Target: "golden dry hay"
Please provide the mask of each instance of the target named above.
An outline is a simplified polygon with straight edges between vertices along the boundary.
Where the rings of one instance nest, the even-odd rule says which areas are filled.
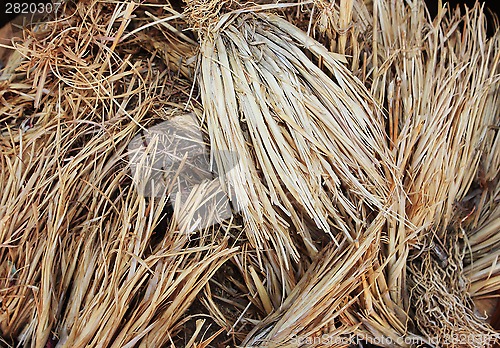
[[[500,294],[500,186],[499,85],[500,33],[487,38],[485,12],[479,5],[463,13],[442,8],[435,19],[428,18],[423,1],[314,0],[300,3],[197,1],[175,4],[151,0],[139,3],[132,1],[88,0],[63,4],[56,20],[25,28],[0,76],[0,343],[7,346],[113,347],[322,346],[346,347],[360,340],[383,346],[487,347],[499,339],[480,305]],[[196,151],[208,147],[207,157],[218,177],[208,184],[194,184],[188,193],[174,188],[199,180],[195,172],[182,171],[194,163],[176,141],[151,132],[190,114],[189,132],[197,134]],[[168,146],[179,161],[174,167],[161,166],[162,178],[153,172],[155,158],[144,155],[132,164],[130,148],[141,143],[156,156]],[[231,199],[232,216],[218,215],[217,209],[204,209],[221,191]],[[164,194],[144,194],[147,185]]]

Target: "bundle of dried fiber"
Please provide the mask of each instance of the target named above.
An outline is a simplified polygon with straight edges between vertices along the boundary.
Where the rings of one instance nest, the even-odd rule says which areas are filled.
[[[379,259],[365,272],[366,290],[364,295],[372,305],[367,308],[367,301],[358,303],[360,321],[364,323],[360,328],[360,335],[372,340],[387,338],[401,341],[406,335],[416,342],[423,340],[418,334],[410,333],[411,319],[408,315],[409,298],[406,286],[406,259],[410,249],[409,245],[415,239],[418,229],[409,222],[399,218],[406,215],[405,206],[408,194],[395,184],[393,195],[390,200],[390,209],[393,216],[389,218],[381,236],[382,246]],[[367,86],[371,86],[374,72],[374,61],[376,67],[378,57],[377,46],[373,40],[375,33],[383,30],[384,26],[391,25],[387,23],[378,28],[373,6],[366,1],[316,1],[309,11],[299,17],[298,21],[304,29],[335,53],[345,53],[351,71]],[[393,126],[387,124],[387,118],[382,118],[382,126],[391,135]],[[389,140],[388,147],[393,150],[393,143]],[[375,96],[379,98],[379,91],[375,88]],[[378,6],[384,6],[385,2],[381,1]],[[399,171],[400,180],[405,179]],[[419,18],[417,23],[426,23]],[[386,103],[382,98],[382,106]]]
[[[411,224],[406,229],[397,222],[389,223],[389,239],[397,242],[385,249],[384,258],[392,258],[398,248],[402,250],[395,265],[388,264],[387,275],[398,271],[400,281],[389,288],[391,296],[404,312],[416,312],[415,321],[404,328],[424,335],[428,341],[443,346],[458,344],[452,340],[454,334],[469,335],[473,338],[480,334],[485,339],[478,343],[473,341],[470,346],[479,346],[494,339],[482,316],[475,314],[464,275],[462,261],[468,249],[464,247],[464,232],[460,225],[465,216],[456,204],[466,198],[475,179],[478,175],[481,161],[486,155],[495,135],[490,128],[498,124],[498,34],[489,40],[486,36],[484,13],[478,5],[463,16],[457,12],[450,14],[441,9],[437,19],[431,23],[425,15],[425,3],[418,1],[409,6],[402,3],[394,4],[387,1],[375,1],[374,6],[374,36],[371,61],[373,66],[367,66],[373,81],[371,89],[374,97],[388,107],[388,129],[406,192],[396,203],[401,206]],[[422,308],[431,308],[440,301],[447,303],[446,310],[426,311]],[[433,286],[421,280],[432,275]],[[457,272],[453,277],[443,277],[442,273]],[[406,280],[406,271],[411,276]],[[406,258],[412,253],[411,261]]]
[[[362,225],[358,205],[384,210],[394,184],[393,160],[387,149],[377,110],[365,88],[340,63],[339,59],[292,25],[271,14],[255,13],[232,13],[224,16],[201,42],[199,83],[212,149],[217,149],[214,158],[219,168],[228,174],[222,184],[227,186],[243,215],[249,239],[257,249],[275,250],[284,270],[298,255],[288,230],[291,224],[313,255],[317,250],[317,246],[310,236],[305,234],[304,221],[312,221],[318,229],[330,234],[334,240],[341,232],[351,241],[357,238],[355,225]],[[302,51],[302,46],[319,59],[335,78],[329,78]]]
[[[193,318],[183,318],[195,298],[213,274],[237,249],[228,246],[224,230],[214,227],[201,231],[197,238],[172,218],[166,207],[168,196],[144,197],[137,189],[129,167],[127,146],[140,130],[170,117],[165,111],[174,108],[182,110],[192,84],[175,78],[147,53],[136,52],[132,57],[130,41],[120,39],[136,4],[132,2],[121,3],[90,1],[73,6],[68,2],[58,21],[48,23],[19,43],[16,48],[24,57],[15,74],[2,83],[0,142],[0,265],[1,293],[0,329],[2,338],[13,346],[57,346],[66,347],[105,346],[159,346],[185,340],[184,324]],[[173,204],[186,214],[198,207]]]
[[[500,121],[497,115],[495,122],[489,128],[484,139],[484,147],[478,171],[469,191],[458,206],[462,211],[456,216],[460,221],[457,227],[467,235],[465,241],[468,247],[465,252],[465,265],[464,270],[471,283],[469,292],[477,304],[481,304],[481,299],[494,300],[485,302],[488,306],[484,308],[489,315],[493,314],[495,303],[498,308],[498,298],[500,287],[498,261],[500,246],[500,237],[498,233],[500,229],[500,208],[499,204],[500,190],[500,135],[498,128]],[[497,113],[498,94],[494,94],[494,96],[488,100],[490,104],[487,109]],[[500,40],[495,40],[493,50],[497,53],[500,49]]]
[[[467,246],[464,257],[464,272],[471,283],[468,291],[474,300],[481,314],[486,313],[489,319],[496,320],[492,317],[495,307],[498,307],[498,296],[500,292],[500,270],[498,264],[500,245],[500,236],[498,232],[500,228],[500,207],[499,203],[500,191],[499,161],[500,157],[500,140],[499,131],[493,136],[485,137],[486,144],[483,153],[478,173],[468,193],[457,206],[460,210],[456,217],[461,221],[456,228],[466,235],[465,242]],[[496,128],[490,127],[490,132],[494,133]],[[498,103],[498,99],[492,99],[492,103]]]
[[[405,190],[395,194],[392,208],[401,215],[409,216],[406,225],[395,219],[388,218],[386,244],[382,246],[380,276],[372,287],[376,313],[366,314],[366,329],[373,337],[390,336],[391,329],[414,342],[420,341],[413,334],[425,333],[428,342],[437,342],[441,345],[450,344],[446,338],[419,328],[420,324],[431,319],[420,318],[418,323],[411,321],[411,302],[415,300],[408,285],[418,283],[415,279],[407,279],[407,273],[422,271],[423,260],[408,261],[408,256],[424,250],[423,257],[430,252],[436,259],[445,258],[452,237],[446,235],[451,230],[453,236],[468,234],[474,244],[482,238],[482,247],[471,245],[476,252],[469,256],[471,250],[463,247],[468,240],[461,238],[453,250],[460,255],[456,263],[460,265],[457,277],[475,283],[470,286],[455,286],[453,280],[439,276],[442,270],[436,270],[435,278],[441,280],[441,286],[454,295],[442,296],[451,301],[449,308],[458,308],[456,316],[466,311],[471,319],[471,335],[477,335],[476,326],[485,331],[485,342],[490,341],[492,331],[484,324],[482,315],[473,315],[474,307],[469,297],[483,286],[482,296],[493,295],[496,290],[496,241],[494,229],[498,175],[498,137],[493,129],[498,126],[498,34],[488,40],[486,36],[484,12],[478,5],[463,16],[442,8],[435,22],[429,21],[423,1],[403,2],[382,1],[370,3],[360,1],[323,2],[317,6],[321,15],[313,18],[311,28],[317,29],[311,33],[335,51],[348,50],[352,55],[353,72],[370,87],[374,98],[387,108],[388,115],[385,127],[391,139],[390,145],[396,155],[398,168]],[[428,292],[430,287],[418,284],[420,294]],[[426,266],[435,267],[438,263],[425,262]],[[480,261],[474,268],[471,258]],[[486,250],[495,251],[492,255],[484,255]],[[447,312],[449,322],[453,320],[451,312]],[[331,44],[331,37],[338,39],[335,44]],[[478,230],[479,215],[483,219]],[[419,280],[424,275],[419,272],[416,276]],[[354,62],[363,62],[360,69]],[[428,268],[424,274],[435,273]],[[465,256],[465,269],[461,263]],[[387,291],[390,296],[381,296]],[[471,235],[479,232],[476,238]]]
[[[358,330],[360,325],[358,309],[353,305],[363,297],[363,288],[366,284],[365,276],[375,260],[379,251],[378,246],[380,242],[380,230],[385,222],[382,212],[366,230],[358,243],[352,243],[345,238],[339,246],[332,243],[324,248],[316,257],[297,285],[285,300],[278,310],[274,312],[258,324],[249,334],[244,342],[245,346],[287,347],[306,346],[321,346],[348,347],[364,332]]]

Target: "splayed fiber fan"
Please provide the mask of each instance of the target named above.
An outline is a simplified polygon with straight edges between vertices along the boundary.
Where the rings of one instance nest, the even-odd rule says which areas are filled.
[[[490,347],[499,342],[500,334],[493,326],[500,293],[500,135],[499,90],[500,34],[493,25],[487,28],[487,16],[479,5],[464,12],[442,5],[430,19],[424,1],[356,0],[318,0],[299,3],[199,1],[171,4],[157,0],[135,1],[87,0],[62,4],[55,20],[24,27],[21,37],[2,47],[13,51],[0,74],[0,346],[12,347],[303,347],[307,346],[456,347]]]
[[[247,234],[257,249],[271,248],[277,252],[284,267],[289,268],[289,258],[299,258],[290,235],[290,225],[301,237],[303,242],[314,256],[318,247],[307,231],[306,224],[331,236],[333,241],[344,237],[352,241],[358,238],[360,232],[348,225],[346,219],[360,226],[366,225],[359,215],[360,204],[383,211],[394,187],[394,160],[388,150],[386,138],[381,127],[380,112],[360,81],[350,74],[336,56],[291,24],[276,16],[257,13],[224,16],[213,30],[214,34],[203,39],[200,49],[200,90],[212,147],[217,150],[215,159],[221,168],[238,168],[224,183],[234,193],[248,229]],[[312,58],[322,61],[327,72],[322,71],[312,62]],[[219,156],[227,153],[238,154],[233,157]],[[302,51],[303,46],[311,56]]]

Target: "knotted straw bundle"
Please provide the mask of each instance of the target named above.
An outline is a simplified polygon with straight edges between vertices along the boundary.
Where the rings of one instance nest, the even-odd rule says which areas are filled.
[[[304,243],[314,253],[318,246],[307,232],[309,226],[329,234],[334,241],[342,235],[351,241],[359,237],[359,231],[347,224],[365,225],[360,216],[361,205],[383,210],[394,187],[394,160],[387,149],[387,140],[381,128],[379,111],[363,85],[341,63],[342,57],[329,53],[324,47],[284,20],[271,14],[241,12],[224,16],[202,42],[200,48],[199,85],[212,148],[219,150],[214,156],[218,166],[231,173],[224,183],[235,198],[247,226],[247,234],[257,248],[273,248],[288,268],[288,257],[299,257],[290,236],[290,226],[300,235]],[[313,60],[321,60],[326,72],[320,70]]]

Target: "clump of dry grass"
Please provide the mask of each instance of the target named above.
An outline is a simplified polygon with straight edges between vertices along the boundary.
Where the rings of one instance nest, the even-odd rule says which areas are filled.
[[[219,23],[221,30],[201,43],[200,90],[212,147],[219,150],[214,156],[218,166],[231,175],[224,178],[224,183],[235,198],[248,228],[247,234],[255,248],[275,250],[283,268],[288,268],[291,260],[298,257],[288,227],[293,226],[312,256],[317,252],[317,245],[308,234],[306,224],[330,234],[333,241],[338,234],[344,234],[351,241],[358,237],[354,225],[349,226],[347,220],[363,226],[359,217],[357,203],[384,209],[392,184],[392,158],[384,148],[385,139],[379,125],[378,111],[361,84],[349,74],[336,58],[293,26],[275,16],[252,14],[246,15],[226,16]],[[324,63],[336,80],[329,78],[301,51],[299,45],[304,45]],[[220,154],[238,154],[224,157]],[[376,164],[372,158],[380,159]]]
[[[487,39],[483,12],[479,5],[464,14],[442,10],[434,21],[426,17],[423,1],[404,2],[347,0],[289,4],[205,1],[189,1],[182,12],[155,0],[143,3],[88,0],[74,5],[66,4],[57,20],[26,31],[2,76],[0,91],[0,334],[7,344],[22,346],[120,346],[130,347],[236,345],[273,347],[329,344],[341,348],[364,339],[385,346],[489,346],[499,337],[475,305],[481,299],[494,297],[500,289],[498,259],[499,182],[498,89],[499,35]],[[209,186],[198,185],[189,197],[174,186],[197,178],[180,176],[182,165],[160,169],[170,185],[155,187],[164,194],[144,196],[145,186],[159,183],[147,157],[131,165],[128,147],[134,139],[148,140],[150,153],[158,153],[170,135],[148,137],[147,130],[186,114],[195,115],[200,125],[195,127],[210,150],[211,168],[219,170],[219,185],[233,201],[233,217],[195,231],[190,223],[202,210]],[[198,224],[214,216],[201,216]]]
[[[394,153],[404,187],[404,194],[396,197],[394,209],[407,216],[407,225],[389,218],[387,228],[388,242],[380,254],[390,297],[379,296],[375,303],[385,303],[382,331],[392,328],[400,334],[423,333],[427,341],[442,346],[458,344],[449,340],[453,334],[485,338],[462,343],[468,346],[488,346],[495,337],[491,329],[484,325],[484,316],[476,311],[470,299],[482,284],[489,289],[480,293],[494,295],[497,290],[495,278],[497,248],[494,227],[498,179],[498,159],[497,134],[493,129],[498,126],[498,33],[487,39],[483,10],[478,5],[464,14],[443,8],[432,23],[426,16],[424,3],[419,1],[409,4],[375,1],[371,10],[360,0],[350,4],[342,3],[329,18],[333,23],[321,29],[331,36],[338,35],[342,16],[351,18],[351,8],[358,8],[349,26],[347,37],[362,33],[363,41],[347,40],[353,71],[370,87],[374,98],[386,107],[387,116],[385,128],[391,139],[390,146]],[[483,252],[470,253],[479,239],[494,254],[486,256]],[[373,335],[374,322],[381,323],[370,316],[366,321]],[[483,219],[484,235],[478,225],[481,215]],[[415,322],[403,313],[415,313]],[[437,302],[446,307],[433,311]],[[475,233],[477,239],[467,237]],[[358,69],[360,60],[365,65]],[[472,268],[479,272],[473,275]],[[475,266],[474,258],[480,262]]]
[[[138,50],[130,41],[120,41],[136,7],[134,3],[93,2],[89,4],[66,5],[64,15],[56,22],[48,22],[15,45],[21,57],[14,75],[2,83],[0,146],[1,224],[0,228],[1,302],[1,335],[13,345],[41,347],[52,344],[70,347],[99,346],[160,346],[184,338],[185,313],[213,274],[237,249],[230,247],[224,232],[214,227],[197,236],[187,232],[168,213],[166,195],[155,198],[141,196],[133,183],[128,163],[127,146],[140,129],[172,116],[164,110],[183,109],[191,84],[175,76],[179,73],[165,68],[166,63]],[[192,205],[183,210],[197,209]]]
[[[466,333],[472,336],[483,335],[484,340],[476,342],[465,342],[471,346],[482,346],[492,338],[490,329],[484,326],[482,317],[474,314],[474,309],[465,284],[441,276],[443,271],[456,273],[455,277],[462,277],[462,259],[467,250],[463,245],[468,243],[464,239],[463,214],[457,206],[467,195],[474,181],[478,177],[482,155],[488,153],[487,145],[493,135],[490,127],[498,123],[498,49],[498,35],[486,40],[485,20],[484,15],[478,6],[463,17],[458,13],[448,17],[441,11],[435,23],[424,25],[422,9],[419,17],[403,11],[394,13],[387,7],[379,9],[381,23],[386,18],[410,18],[406,32],[398,26],[399,33],[384,32],[384,47],[392,46],[398,42],[403,55],[400,63],[395,58],[385,71],[377,71],[383,77],[378,86],[388,86],[386,99],[389,106],[389,122],[392,118],[392,137],[399,152],[401,173],[406,173],[404,181],[408,198],[405,211],[413,225],[422,228],[417,239],[424,247],[434,245],[434,253],[441,248],[446,252],[437,259],[444,258],[448,265],[429,261],[428,251],[409,263],[409,272],[417,286],[409,300],[414,302],[410,307],[417,311],[417,328],[431,338],[437,337],[440,345],[454,345],[449,340],[449,333]],[[434,308],[435,300],[447,303],[447,310],[425,313],[420,308]],[[420,281],[427,274],[434,274],[434,288]],[[444,323],[442,331],[436,323],[435,329],[430,331],[424,322]],[[422,274],[414,268],[413,262],[422,263],[425,270]],[[463,318],[464,311],[468,313],[468,318],[458,324],[459,318]],[[474,209],[483,210],[479,203]],[[378,87],[375,80],[372,90]],[[456,268],[448,269],[455,262]]]

